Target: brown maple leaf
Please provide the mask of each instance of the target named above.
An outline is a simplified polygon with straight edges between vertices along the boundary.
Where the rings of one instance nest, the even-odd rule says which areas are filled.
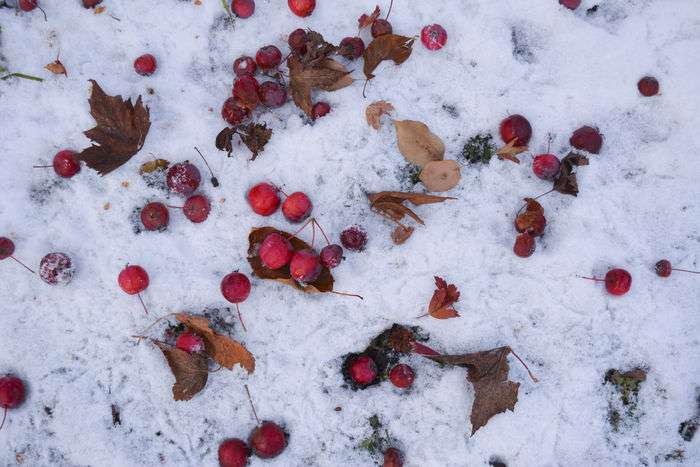
[[[78,154],[77,159],[84,161],[89,167],[98,171],[101,175],[105,175],[116,169],[125,163],[142,148],[150,127],[150,116],[148,107],[144,106],[140,95],[133,105],[130,99],[125,102],[121,96],[110,96],[105,93],[96,81],[90,80],[92,84],[92,93],[89,100],[90,106],[90,112],[97,124],[94,128],[85,131],[84,134],[95,143]]]
[[[561,160],[559,173],[555,179],[553,189],[563,194],[567,194],[577,196],[579,190],[576,175],[575,167],[588,165],[589,161],[587,157],[573,152],[571,152]]]
[[[345,87],[351,85],[354,81],[349,72],[342,64],[331,59],[325,59],[315,66],[306,66],[297,58],[292,56],[287,59],[289,70],[290,82],[289,86],[293,101],[302,110],[313,120],[313,105],[311,93],[313,89],[320,89],[326,91],[334,91]]]
[[[528,371],[534,382],[538,381],[530,372],[522,361],[509,346],[505,346],[485,351],[456,355],[446,355],[430,356],[425,357],[439,363],[466,367],[468,371],[467,380],[472,383],[474,390],[474,400],[471,411],[470,419],[472,426],[472,435],[480,428],[486,425],[492,417],[507,410],[513,411],[518,399],[519,384],[508,380],[509,367],[507,356],[511,353],[518,358]]]
[[[369,81],[375,76],[373,73],[377,66],[384,60],[392,60],[396,65],[400,65],[408,59],[412,52],[412,46],[415,40],[414,38],[399,35],[387,34],[376,38],[368,45],[363,54],[364,60],[364,74]]]
[[[261,124],[252,122],[244,126],[239,127],[237,131],[242,141],[248,148],[252,152],[253,156],[251,160],[255,160],[259,154],[259,153],[263,151],[272,134],[272,129],[267,128],[266,124]]]
[[[67,72],[65,67],[59,59],[58,58],[53,62],[46,65],[45,64],[45,68],[49,71],[54,74],[64,74],[67,78]]]
[[[336,52],[338,48],[332,44],[327,42],[320,33],[309,29],[306,34],[305,51],[303,55],[299,59],[304,66],[313,67],[318,66],[332,54]]]
[[[428,307],[428,314],[437,319],[446,319],[458,317],[460,316],[453,306],[459,299],[460,293],[454,284],[448,284],[445,280],[438,276],[434,276],[436,287]]]
[[[204,340],[206,353],[219,364],[225,368],[232,369],[235,364],[239,365],[250,373],[254,372],[255,368],[255,358],[242,344],[226,336],[217,333],[210,328],[209,321],[203,317],[184,314],[176,314],[176,319]]]
[[[375,129],[379,129],[381,125],[380,119],[382,115],[389,115],[394,109],[393,105],[383,100],[379,100],[367,106],[365,113],[368,124]]]
[[[189,400],[205,387],[208,377],[208,369],[207,356],[198,352],[189,353],[176,347],[172,347],[156,341],[154,343],[163,353],[176,380],[172,388],[173,396],[175,401]]]
[[[380,15],[380,9],[377,5],[374,10],[370,15],[364,14],[359,17],[358,22],[359,30],[363,30],[362,29],[372,25]]]
[[[496,155],[498,155],[500,159],[506,159],[519,164],[520,160],[515,156],[519,154],[528,150],[528,146],[516,146],[517,139],[516,137],[504,146],[500,148],[496,151]]]

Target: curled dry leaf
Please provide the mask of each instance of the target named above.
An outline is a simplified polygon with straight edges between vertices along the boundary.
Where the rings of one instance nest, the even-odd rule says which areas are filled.
[[[189,353],[178,348],[169,346],[159,342],[153,342],[163,353],[174,376],[176,381],[172,387],[173,397],[175,401],[189,400],[205,387],[208,377],[208,369],[207,356],[199,352]]]
[[[290,83],[289,87],[293,100],[298,107],[306,113],[309,118],[313,118],[313,103],[311,95],[312,90],[319,89],[326,91],[334,91],[343,88],[352,84],[354,80],[345,66],[334,60],[330,59],[324,59],[316,66],[311,66],[305,65],[296,57],[290,56],[287,61],[289,69]]]
[[[97,124],[94,128],[85,131],[84,134],[95,143],[78,154],[77,158],[83,161],[91,168],[96,170],[102,175],[109,173],[124,164],[141,149],[150,128],[150,116],[148,107],[144,106],[140,95],[134,105],[130,100],[124,101],[121,96],[110,96],[105,93],[96,81],[90,80],[92,84],[92,92],[89,100],[90,106],[90,112]]]
[[[67,72],[64,65],[62,63],[59,59],[56,59],[55,61],[46,65],[45,68],[49,71],[54,74],[64,74],[67,78]]]
[[[506,159],[519,164],[520,160],[515,156],[528,150],[528,146],[516,146],[515,144],[519,139],[515,138],[504,146],[496,151],[496,155],[498,155],[500,159]]]
[[[261,124],[252,122],[244,126],[239,127],[237,131],[242,141],[248,148],[252,152],[253,156],[251,160],[255,160],[259,154],[259,153],[263,151],[272,134],[272,129],[268,128],[265,123]]]
[[[405,243],[410,237],[414,231],[414,228],[409,226],[402,226],[400,225],[395,228],[391,235],[392,240],[395,244],[399,245]]]
[[[423,168],[420,174],[419,179],[429,191],[438,192],[442,192],[447,191],[455,187],[459,182],[461,177],[459,164],[453,160],[429,161]]]
[[[517,215],[515,222],[516,230],[521,233],[526,232],[533,236],[539,236],[543,234],[546,223],[543,207],[535,199],[529,198],[525,198],[524,200],[526,204],[524,211]]]
[[[324,266],[320,275],[315,281],[305,284],[301,284],[295,281],[291,276],[288,264],[282,268],[273,270],[264,266],[258,254],[259,248],[262,243],[267,236],[272,233],[277,233],[288,239],[296,251],[304,249],[311,248],[309,244],[287,232],[281,231],[271,227],[252,228],[249,236],[248,261],[250,264],[254,274],[261,279],[271,279],[291,286],[297,289],[308,293],[327,292],[333,292],[334,279],[329,269]]]
[[[374,10],[370,15],[362,14],[358,20],[358,25],[360,30],[361,30],[372,25],[380,15],[380,9],[377,5]]]
[[[438,276],[434,276],[436,287],[428,307],[428,314],[437,319],[447,319],[461,316],[453,307],[453,304],[459,300],[460,293],[454,284],[447,284],[445,280]]]
[[[399,150],[406,160],[413,164],[423,167],[429,162],[444,159],[445,148],[444,144],[440,138],[430,131],[427,125],[421,122],[409,120],[394,120],[394,124],[397,132],[397,139]]]
[[[399,202],[407,201],[416,206],[427,204],[432,204],[444,202],[446,200],[452,200],[457,198],[451,197],[446,197],[421,193],[408,192],[383,191],[385,192],[371,193],[367,195],[371,203],[374,203],[381,200],[389,200]]]
[[[369,125],[375,129],[379,129],[381,125],[380,119],[382,115],[389,115],[394,109],[393,105],[383,100],[379,100],[367,106],[366,111],[366,118]]]
[[[311,67],[315,67],[319,65],[324,61],[332,54],[336,52],[338,48],[332,44],[327,42],[320,33],[309,29],[306,34],[305,52],[299,59],[304,66]]]
[[[157,170],[163,170],[168,168],[170,164],[168,160],[162,159],[155,159],[142,164],[139,170],[139,174],[142,175],[145,173],[151,173]]]
[[[235,364],[238,364],[250,373],[254,372],[255,368],[255,360],[252,354],[240,343],[226,336],[217,333],[210,328],[209,322],[205,317],[183,314],[177,314],[176,319],[204,340],[206,353],[219,364],[225,368],[232,369]]]
[[[226,151],[229,158],[233,150],[232,140],[234,135],[237,134],[236,128],[226,127],[217,134],[215,141],[215,145],[218,149],[222,151]]]
[[[559,173],[555,179],[553,189],[563,194],[569,194],[575,196],[579,193],[575,167],[588,165],[589,161],[587,157],[573,152],[571,152],[561,160]]]
[[[376,38],[368,45],[363,54],[364,60],[364,67],[363,71],[368,81],[375,77],[373,73],[377,66],[384,60],[393,60],[397,66],[408,60],[412,52],[412,45],[416,39],[400,35],[386,34]]]

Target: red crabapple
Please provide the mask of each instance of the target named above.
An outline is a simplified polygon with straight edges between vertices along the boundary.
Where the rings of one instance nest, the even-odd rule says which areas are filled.
[[[392,34],[393,30],[392,26],[390,22],[384,19],[377,19],[372,23],[371,30],[371,34],[373,38],[376,38],[388,34]]]
[[[257,69],[256,61],[252,57],[246,56],[241,56],[234,61],[233,66],[233,70],[236,76],[250,75],[254,75]]]
[[[672,271],[687,272],[687,273],[700,274],[700,271],[696,271],[684,269],[673,268],[671,262],[666,259],[662,259],[655,264],[655,270],[657,274],[661,277],[669,277]]]
[[[250,449],[244,441],[235,438],[225,440],[221,443],[218,450],[219,466],[222,467],[246,467],[251,452]]]
[[[233,97],[237,97],[241,101],[242,105],[253,111],[259,102],[259,82],[251,75],[243,75],[236,78],[232,91]]]
[[[148,287],[149,283],[149,277],[146,271],[141,267],[137,265],[129,265],[120,272],[118,278],[118,283],[124,292],[130,295],[137,295],[141,303],[146,314],[149,314],[142,299],[140,293]]]
[[[151,54],[145,54],[140,56],[135,60],[133,65],[135,70],[139,75],[146,76],[150,76],[155,72],[157,67],[157,63],[155,57]]]
[[[253,211],[257,214],[264,216],[269,216],[277,210],[280,204],[279,189],[273,185],[268,183],[263,182],[257,184],[250,189],[247,194],[247,199]]]
[[[559,173],[560,165],[560,161],[554,154],[541,154],[534,157],[532,164],[532,170],[537,177],[544,180],[553,180]]]
[[[224,277],[221,282],[220,287],[222,294],[226,300],[236,305],[239,320],[245,332],[246,328],[240,312],[239,303],[244,302],[249,296],[251,288],[251,284],[247,276],[239,272],[232,272]]]
[[[288,44],[293,53],[300,55],[305,54],[307,49],[306,45],[307,41],[307,34],[304,29],[298,28],[290,33],[288,37]]]
[[[631,289],[632,278],[629,272],[620,268],[614,268],[607,272],[604,279],[601,279],[593,277],[586,277],[580,276],[578,277],[598,282],[604,282],[606,289],[611,295],[620,296],[625,294]]]
[[[249,438],[249,443],[252,450],[255,455],[263,459],[268,459],[276,457],[284,451],[286,444],[286,438],[285,433],[280,426],[273,422],[269,421],[265,421],[254,429]]]
[[[639,91],[643,96],[648,97],[654,96],[659,94],[659,88],[660,88],[658,80],[656,78],[649,76],[645,76],[639,80],[637,86]]]
[[[183,213],[187,219],[194,223],[200,223],[205,221],[208,217],[211,208],[209,199],[206,196],[199,194],[188,197],[183,206]]]
[[[22,380],[12,375],[7,375],[0,378],[0,407],[4,409],[2,420],[0,423],[0,431],[4,425],[6,418],[8,409],[12,409],[16,408],[22,404],[25,398],[26,391],[25,386]]]
[[[267,107],[272,108],[278,108],[285,104],[287,100],[287,92],[285,87],[280,83],[273,81],[266,81],[261,84],[259,88],[259,95],[261,103]]]
[[[152,202],[145,205],[140,212],[140,219],[145,229],[149,231],[163,231],[166,229],[169,222],[169,213],[167,208],[164,204],[157,202]]]
[[[313,206],[307,195],[302,192],[294,192],[286,198],[282,205],[282,211],[284,215],[290,222],[297,223],[301,222],[309,216],[312,210]]]
[[[294,253],[291,259],[289,267],[291,277],[299,282],[306,283],[314,282],[320,275],[322,271],[322,265],[319,257],[312,249],[304,249]]]
[[[559,3],[567,8],[571,10],[575,10],[576,9],[580,6],[581,2],[581,0],[559,0]]]
[[[403,364],[398,364],[392,368],[389,374],[390,380],[394,386],[404,389],[410,387],[413,383],[415,376],[413,369],[409,365]]]
[[[360,37],[346,37],[340,41],[338,53],[348,59],[353,60],[358,58],[362,56],[365,49],[365,45],[363,41]]]
[[[424,27],[421,32],[421,41],[426,48],[433,51],[441,49],[447,43],[447,32],[440,24],[433,24]]]
[[[232,126],[240,125],[244,120],[250,116],[250,110],[244,106],[242,102],[236,96],[227,98],[222,107],[221,114],[223,119]]]
[[[321,101],[323,102],[318,102],[312,106],[312,112],[314,120],[315,120],[326,115],[330,112],[331,108],[328,103]]]
[[[195,353],[203,351],[205,347],[202,338],[193,333],[189,331],[185,331],[179,335],[176,341],[175,347],[185,351],[188,353]]]
[[[260,48],[257,52],[255,58],[256,64],[263,70],[268,70],[273,69],[278,66],[281,62],[282,58],[281,52],[276,46],[272,45],[267,45]]]
[[[384,453],[383,467],[403,467],[403,455],[400,450],[396,448],[390,447]]]
[[[272,233],[267,235],[260,246],[258,254],[264,266],[273,270],[281,268],[289,264],[292,258],[294,252],[291,243],[279,233]]]
[[[331,269],[335,268],[340,264],[343,258],[343,250],[341,246],[336,244],[329,244],[322,249],[320,253],[320,258],[321,262],[326,268]]]
[[[306,17],[311,15],[315,8],[316,4],[316,0],[288,0],[288,5],[291,11],[296,15],[300,17]]]
[[[254,14],[255,8],[255,4],[254,0],[232,0],[231,5],[231,9],[234,14],[238,17],[243,19],[248,18]]]
[[[348,228],[341,232],[340,238],[343,246],[347,249],[359,252],[365,249],[367,242],[367,232],[360,226],[356,225]]]
[[[524,258],[531,256],[534,252],[536,248],[535,240],[534,237],[527,232],[523,232],[517,236],[513,249],[514,253],[518,256]]]
[[[598,154],[602,146],[603,141],[601,135],[597,129],[589,126],[584,126],[574,131],[570,139],[570,144],[576,148],[595,154]]]
[[[378,375],[378,370],[376,364],[373,359],[365,355],[355,357],[350,363],[349,368],[349,373],[352,380],[359,386],[366,386],[374,382]]]
[[[515,139],[515,146],[526,146],[531,138],[532,130],[530,123],[524,116],[517,114],[509,116],[503,120],[500,125],[500,134],[503,141],[507,143]]]
[[[9,258],[13,259],[16,262],[32,273],[35,272],[18,259],[12,255],[15,250],[15,246],[13,241],[6,237],[0,237],[0,261]]]
[[[169,168],[166,178],[167,184],[170,190],[177,193],[185,195],[189,195],[195,191],[198,188],[201,181],[201,176],[199,171],[196,166],[195,166],[187,161],[180,163],[176,163]]]
[[[56,174],[64,178],[69,178],[80,172],[80,162],[75,158],[76,152],[71,150],[61,150],[54,156],[53,163],[53,167]]]

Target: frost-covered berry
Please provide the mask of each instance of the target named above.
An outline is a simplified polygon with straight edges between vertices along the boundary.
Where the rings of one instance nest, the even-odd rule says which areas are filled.
[[[365,249],[367,241],[367,233],[362,227],[355,225],[346,229],[341,233],[340,237],[342,245],[347,249],[354,251],[362,251]]]
[[[45,255],[41,260],[39,268],[39,275],[44,282],[53,285],[67,285],[72,279],[74,272],[74,268],[70,257],[64,253],[56,252]]]

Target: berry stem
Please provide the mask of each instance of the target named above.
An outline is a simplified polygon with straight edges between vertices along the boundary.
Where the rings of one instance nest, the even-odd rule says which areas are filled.
[[[387,14],[385,18],[385,20],[388,20],[388,18],[391,12],[393,5],[393,0],[390,0],[390,6],[388,10]]]
[[[366,98],[366,93],[365,95],[367,84],[368,86],[369,80],[370,79],[366,79],[365,81],[365,85],[364,83],[362,93],[363,98]]]
[[[580,278],[594,281],[599,282],[605,282],[605,280],[603,279],[593,277],[579,276],[577,275],[576,277]]]
[[[10,256],[10,258],[11,258],[25,268],[30,272],[33,274],[36,272],[27,266],[22,262],[13,256]]]
[[[35,166],[32,166],[32,168],[50,168],[54,166],[51,165],[39,165]]]
[[[239,306],[238,302],[237,304],[236,302],[236,308],[238,316],[238,318],[243,328],[244,332],[247,332],[247,329],[243,321]]]
[[[214,187],[218,187],[219,185],[218,179],[214,176],[213,172],[206,159],[201,152],[195,145],[194,148],[203,160],[205,164],[210,172],[211,176],[211,182]]]
[[[314,246],[316,233],[315,220],[312,219],[311,225],[312,229],[312,237],[311,248],[313,249]]]
[[[318,221],[314,219],[314,222],[319,229],[322,234],[328,245],[330,245],[330,243],[329,239],[322,228]]]
[[[137,294],[137,295],[142,306],[146,315],[148,315],[149,314],[144,302],[142,298],[140,293]]]
[[[43,14],[45,21],[46,23],[47,21],[47,16],[45,12],[41,7],[42,6],[37,5],[37,7]]]
[[[247,384],[244,384],[248,399],[252,409],[254,415],[258,425],[262,425],[256,411],[255,407],[253,403],[251,395]]]
[[[343,292],[339,292],[331,290],[329,292],[337,295],[353,297],[358,298],[362,300],[364,300],[362,296],[355,294],[347,293]]]
[[[300,229],[299,229],[287,239],[290,240],[293,238],[296,238],[300,240],[297,236],[300,233],[308,226],[308,224],[315,220],[313,219],[315,218],[311,218],[305,222]]]
[[[166,207],[174,209],[183,209],[183,206],[176,206],[170,205],[166,205]]]
[[[673,271],[677,271],[690,273],[695,274],[700,274],[700,271],[695,271],[683,269],[672,268]]]
[[[539,195],[534,198],[535,200],[540,198],[556,190],[552,189],[548,191]]]
[[[145,329],[142,332],[140,337],[142,337],[156,324],[161,321],[169,317],[174,316],[177,314],[175,313],[170,313],[165,315],[158,318],[153,322]],[[137,336],[133,336],[131,337],[135,337]]]
[[[539,379],[533,374],[529,368],[521,358],[515,352],[512,348],[510,350],[512,354],[516,357],[525,368],[531,378],[535,383],[539,382]]]
[[[3,416],[2,418],[2,422],[0,422],[0,429],[1,431],[3,427],[6,419],[8,408],[9,407],[5,407],[4,410]]]

